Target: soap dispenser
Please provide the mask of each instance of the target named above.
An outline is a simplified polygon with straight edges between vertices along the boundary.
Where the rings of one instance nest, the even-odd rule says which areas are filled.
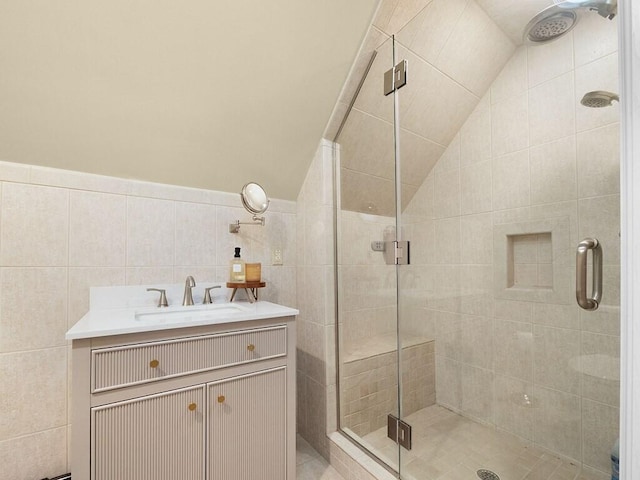
[[[240,253],[241,247],[235,247],[235,254],[230,263],[230,282],[235,283],[245,283],[246,279],[245,267],[245,263],[242,259]]]

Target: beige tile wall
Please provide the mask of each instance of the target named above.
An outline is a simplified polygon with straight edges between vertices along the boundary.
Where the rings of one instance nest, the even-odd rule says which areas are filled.
[[[334,230],[333,199],[333,147],[330,141],[322,141],[317,150],[297,200],[297,289],[299,314],[298,321],[298,362],[297,366],[298,412],[297,426],[299,434],[313,446],[325,458],[329,459],[329,444],[327,433],[336,430],[335,318],[334,261],[333,234]]]
[[[430,271],[414,286],[422,291],[421,300],[411,302],[407,328],[417,335],[435,334],[437,402],[456,411],[510,432],[605,473],[609,468],[609,451],[617,435],[619,408],[619,228],[619,106],[592,110],[578,104],[583,95],[592,89],[617,91],[617,59],[615,37],[616,24],[587,15],[571,34],[544,47],[519,47],[496,79],[420,189],[407,209],[415,270]],[[512,225],[552,221],[565,233],[552,239],[553,250],[541,236],[521,237],[516,249],[520,283],[557,290],[550,303],[540,303],[534,287],[511,300],[497,295],[492,272],[507,261],[506,254],[492,248],[498,231],[506,231]],[[580,311],[574,300],[575,245],[586,236],[595,236],[604,244],[605,290],[602,307],[596,312]]]
[[[262,274],[268,286],[260,298],[296,307],[296,263],[297,247],[295,203],[273,200],[267,213],[265,228],[243,226],[238,235],[228,234],[228,224],[239,219],[246,221],[250,216],[241,206],[240,195],[131,181],[0,161],[0,410],[0,457],[6,478],[21,480],[56,476],[69,471],[68,442],[70,414],[69,389],[69,346],[63,335],[89,308],[89,286],[182,282],[187,275],[193,275],[198,284],[226,281],[234,246],[241,246],[244,259],[263,263]],[[284,266],[271,266],[271,247],[283,248]]]

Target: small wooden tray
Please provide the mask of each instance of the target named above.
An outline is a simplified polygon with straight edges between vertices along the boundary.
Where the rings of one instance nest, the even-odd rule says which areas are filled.
[[[234,288],[230,299],[230,303],[234,298],[238,289],[243,289],[245,292],[250,303],[253,303],[258,300],[258,289],[266,286],[266,282],[227,282],[226,284],[227,288]]]

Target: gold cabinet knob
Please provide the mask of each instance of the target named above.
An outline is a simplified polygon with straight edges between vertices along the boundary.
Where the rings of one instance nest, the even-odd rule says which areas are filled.
[[[151,361],[150,360],[149,366],[152,368],[157,368],[159,365],[159,361],[155,359]]]
[[[255,350],[255,346],[254,344],[250,344],[247,346],[247,350],[251,352],[253,352]]]
[[[223,395],[219,395],[217,398],[218,403],[224,403],[225,399],[225,396]]]
[[[188,409],[191,411],[195,411],[197,408],[197,404],[195,403],[191,403],[190,405],[189,403]]]

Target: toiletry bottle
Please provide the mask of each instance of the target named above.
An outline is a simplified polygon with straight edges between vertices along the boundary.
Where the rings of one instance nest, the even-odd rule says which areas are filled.
[[[244,283],[246,280],[245,266],[245,262],[241,258],[240,253],[241,247],[235,247],[235,254],[230,263],[230,282],[239,283]]]

